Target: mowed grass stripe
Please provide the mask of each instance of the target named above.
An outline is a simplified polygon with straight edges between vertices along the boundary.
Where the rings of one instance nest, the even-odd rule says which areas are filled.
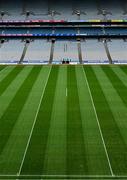
[[[30,67],[31,66],[26,66],[17,76],[15,79],[4,92],[0,97],[0,119],[8,107],[12,100],[15,96],[17,92],[18,91],[25,80],[27,76],[30,72],[33,67],[32,66]],[[4,72],[5,75],[6,74],[4,77],[5,77],[8,73],[7,72],[8,70],[10,74],[10,69],[11,71],[14,67],[15,69],[15,66],[11,67],[13,66],[9,67],[9,70],[7,67],[5,71]],[[2,74],[1,76],[3,77],[2,75],[4,74]]]
[[[44,91],[46,82],[47,82],[48,76],[50,72],[51,67],[47,66],[43,66],[30,92],[26,102],[14,127],[12,131],[8,141],[1,155],[0,156],[0,174],[17,174],[18,171],[19,173],[19,168],[21,165],[25,151],[32,128],[39,104],[39,103],[41,100],[42,92]],[[30,69],[29,68],[28,73]]]
[[[111,109],[116,122],[120,130],[120,132],[126,144],[127,144],[127,122],[126,124],[127,116],[127,108],[118,94],[116,90],[113,86],[111,82],[108,78],[104,72],[101,67],[97,67],[99,68],[93,68],[95,73],[96,74],[102,88],[109,105]],[[121,73],[121,71],[119,67],[117,72],[119,76],[120,79],[121,74],[123,77],[124,73]],[[113,68],[115,71],[116,72],[117,67],[113,67]]]
[[[55,66],[53,66],[50,73],[48,82],[47,83],[41,104],[36,121],[29,146],[27,150],[27,151],[24,162],[22,168],[20,175],[21,174],[43,174],[44,164],[46,150],[48,137],[49,135],[49,131],[51,118],[53,102],[54,102],[54,98],[56,87],[58,73],[59,67]]]
[[[7,66],[1,66],[0,64],[0,71],[1,71]]]
[[[125,65],[120,65],[119,68],[124,72],[127,74],[127,66]]]
[[[89,170],[89,174],[92,175],[109,175],[111,174],[108,163],[107,158],[102,140],[99,130],[97,121],[94,109],[91,98],[91,95],[89,91],[89,85],[88,87],[86,76],[84,70],[82,66],[76,66],[77,83],[79,98],[79,102],[81,114],[83,129],[85,146],[86,148],[86,153],[87,163]]]
[[[60,66],[59,68],[59,72],[57,82],[56,89],[53,106],[52,110],[51,121],[49,132],[48,141],[46,151],[45,161],[44,170],[44,174],[57,175],[62,175],[66,174],[66,124],[67,116],[66,118],[67,108],[67,98],[66,94],[67,82],[67,67],[65,66]]]
[[[109,80],[112,84],[113,86],[116,90],[118,94],[122,100],[126,107],[127,105],[127,86],[125,86],[125,85],[116,74],[110,67],[103,67],[102,65],[102,68],[104,72],[107,76]]]
[[[93,67],[88,66],[86,67],[84,67],[87,77],[92,94],[94,103],[96,108],[96,110],[101,128],[105,142],[109,157],[113,171],[115,175],[125,175],[127,170],[126,171],[127,167],[126,150],[126,146],[120,133],[120,131],[117,125],[114,117],[110,108],[107,100],[100,85],[95,73],[94,72],[92,68]]]
[[[0,153],[1,153],[9,138],[11,134],[13,128],[17,120],[20,115],[20,111],[21,112],[24,105],[27,100],[27,96],[28,97],[32,87],[41,69],[41,67],[33,67],[31,71],[20,88],[11,102],[6,110],[2,116],[0,120]]]
[[[127,75],[127,66],[119,66],[119,68],[123,71],[121,72],[125,72],[123,73]]]
[[[108,67],[103,67],[102,65],[102,69],[105,74],[108,78],[108,79],[111,83],[114,88],[121,99],[126,108],[127,108],[127,86],[125,86],[125,85],[116,74],[115,71],[114,73],[115,69],[114,70],[114,72],[110,67],[106,68]],[[125,141],[123,135],[122,137],[120,126],[119,129],[119,133],[120,135],[119,136],[121,137],[121,141],[119,144],[119,141],[117,142],[119,147],[121,150],[120,160],[123,165],[125,168],[123,169],[123,173],[126,174],[127,174],[127,145]],[[118,166],[121,170],[121,172],[123,167],[120,166],[120,164],[119,162]]]
[[[2,80],[16,67],[14,66],[7,66],[7,67],[1,70],[0,73],[0,84]]]
[[[121,66],[111,66],[112,69],[115,73],[120,79],[127,88],[127,75],[124,71],[124,70],[121,69]],[[127,67],[126,68],[127,70]]]
[[[67,99],[67,172],[68,176],[69,174],[73,175],[75,174],[79,175],[84,174],[88,174],[87,160],[86,156],[84,140],[83,132],[82,121],[80,111],[79,101],[77,85],[77,81],[76,77],[75,66],[68,66],[67,73],[67,90],[68,94]]]
[[[5,77],[0,83],[0,97],[2,95],[7,88],[16,77],[19,73],[23,70],[24,66],[21,66],[17,67],[17,66],[13,69],[12,70],[6,77],[5,75]]]
[[[127,117],[127,108],[125,104],[123,102],[116,90],[113,86],[112,83],[104,72],[101,67],[97,67],[99,68],[93,68],[96,75],[97,73],[97,78],[100,83],[100,84],[103,89],[103,91],[110,107],[114,116],[115,119],[120,129],[121,133],[123,136],[124,140],[126,143],[127,145],[127,132],[126,134],[127,125],[126,121]],[[117,74],[124,84],[124,80],[126,81],[125,77],[127,76],[122,72],[120,68],[114,67],[112,67],[112,70],[116,73],[117,71]],[[124,79],[123,77],[124,75]]]

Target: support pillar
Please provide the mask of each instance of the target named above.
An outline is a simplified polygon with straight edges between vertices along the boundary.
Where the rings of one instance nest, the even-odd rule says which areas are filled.
[[[30,43],[30,41],[28,40],[26,40],[25,45],[23,51],[23,52],[20,59],[18,64],[22,64],[27,51],[28,47]]]
[[[52,64],[53,60],[54,52],[55,43],[55,39],[52,39],[51,44],[50,56],[49,60],[49,64]]]

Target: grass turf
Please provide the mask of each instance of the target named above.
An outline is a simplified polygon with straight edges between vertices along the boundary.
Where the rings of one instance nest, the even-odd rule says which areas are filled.
[[[0,113],[0,179],[39,179],[43,178],[66,179],[82,179],[86,178],[93,179],[117,179],[127,178],[127,134],[126,130],[127,126],[126,120],[127,118],[127,67],[125,66],[16,66],[12,68],[11,66],[0,66],[0,107],[2,110]]]

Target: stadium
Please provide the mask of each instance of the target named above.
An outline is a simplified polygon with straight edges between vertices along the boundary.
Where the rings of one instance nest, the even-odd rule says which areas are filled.
[[[18,0],[10,1],[1,0],[0,3],[0,179],[11,179],[15,180],[24,179],[55,179],[73,179],[97,179],[120,179],[118,180],[127,179],[127,65],[127,2],[124,0],[109,1],[97,0],[91,0],[87,1],[83,0],[76,1],[76,0],[65,1],[57,0],[39,0],[35,1],[25,0]]]

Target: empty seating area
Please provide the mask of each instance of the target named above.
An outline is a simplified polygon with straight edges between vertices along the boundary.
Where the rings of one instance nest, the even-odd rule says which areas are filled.
[[[27,63],[32,64],[30,63],[41,64],[48,64],[49,62],[50,57],[51,53],[51,47],[52,41],[45,40],[41,39],[29,40],[29,42],[19,40],[14,39],[16,40],[10,40],[6,41],[0,45],[0,63],[14,63],[18,64],[24,51],[23,50],[27,42],[27,47],[22,63]],[[103,40],[94,39],[86,39],[85,41],[81,41],[81,52],[82,60],[84,64],[91,63],[104,63],[108,64],[109,62],[108,56],[106,51],[105,48]],[[70,64],[80,64],[79,55],[78,43],[75,39],[74,41],[68,40],[57,40],[54,42],[54,46],[52,63],[56,64],[60,64],[64,61],[69,61]],[[122,39],[112,39],[108,41],[107,40],[107,44],[113,63],[127,63],[127,41]]]
[[[77,28],[64,28],[60,27],[62,28],[56,28],[54,29],[54,33],[57,34],[57,33],[60,34],[74,34],[72,33],[76,34],[78,32]]]
[[[105,34],[116,35],[126,35],[127,33],[127,29],[125,28],[121,28],[117,27],[113,28],[106,27],[104,28],[104,32]]]
[[[117,0],[115,1],[104,1],[106,2],[99,0],[98,1],[90,0],[89,2],[85,1],[81,1],[79,5],[78,1],[71,0],[73,1],[73,3],[69,1],[65,0],[66,1],[43,1],[32,1],[28,0],[24,1],[25,0],[19,0],[9,1],[6,4],[4,0],[0,0],[0,19],[3,20],[22,20],[41,19],[50,20],[54,19],[59,20],[63,19],[64,20],[77,20],[102,19],[127,19],[127,6],[124,1]]]
[[[0,35],[6,34],[4,35],[11,34],[15,34],[19,35],[28,34],[33,34],[40,35],[38,34],[47,35],[74,35],[78,34],[83,35],[100,36],[105,35],[111,36],[114,35],[118,36],[122,35],[127,36],[127,27],[122,28],[120,27],[106,27],[107,26],[103,27],[70,27],[52,27],[34,28],[1,28],[0,31]]]
[[[6,41],[0,45],[0,63],[16,63],[16,65],[19,61],[20,60],[24,45],[24,42],[17,40],[12,40],[8,41],[6,43]]]
[[[62,28],[62,27],[60,28],[56,27],[58,28],[48,27],[49,28],[44,27],[42,28],[1,28],[0,30],[0,34],[76,34],[78,32],[77,28]]]
[[[37,40],[30,42],[30,43],[27,50],[26,54],[24,58],[24,62],[27,63],[48,63],[49,60],[50,50],[51,43],[45,40]]]
[[[127,50],[126,52],[127,48],[127,42],[122,40],[113,40],[111,39],[108,43],[109,50],[112,58],[115,64],[116,63],[127,63]]]
[[[94,34],[92,35],[103,35],[104,33],[102,29],[103,28],[97,28],[93,27],[95,28],[91,27],[86,27],[88,28],[80,28],[80,34],[85,34],[90,35]]]
[[[54,62],[58,62],[62,63],[62,61],[69,61],[71,63],[79,63],[78,56],[77,42],[75,41],[67,41],[63,40],[65,41],[57,41],[55,42],[54,55],[54,59],[53,57]]]
[[[17,0],[11,1],[7,0],[6,4],[4,0],[0,0],[0,21],[14,21],[41,20],[64,20],[66,21],[71,20],[70,24],[66,26],[66,22],[60,24],[56,24],[51,21],[49,25],[45,24],[41,24],[36,26],[29,24],[18,27],[20,25],[12,25],[7,26],[1,23],[0,32],[1,39],[0,48],[0,63],[14,63],[33,64],[31,63],[40,64],[46,64],[51,63],[56,64],[60,64],[64,62],[68,62],[73,64],[102,63],[125,63],[127,58],[126,53],[127,46],[127,42],[125,38],[127,37],[127,27],[118,27],[112,26],[105,24],[99,26],[91,23],[92,25],[88,26],[88,24],[83,25],[78,25],[78,21],[87,20],[108,20],[127,20],[127,3],[123,0],[110,1],[110,0],[105,1],[98,0],[94,1],[94,0],[85,1],[83,0],[79,3],[75,0],[70,1],[66,0],[62,1],[58,0],[50,0],[46,1],[42,0],[35,1],[25,0]],[[116,35],[120,38],[118,39],[109,39],[113,37],[111,37],[107,40],[105,35]],[[29,39],[22,39],[25,37],[21,34],[29,35]],[[20,34],[21,36],[17,39],[16,35]],[[15,40],[14,38],[12,34],[15,34]],[[97,38],[95,39],[87,39],[90,38]],[[75,24],[71,23],[75,21]],[[89,36],[86,38],[87,34]],[[124,39],[120,39],[124,37]],[[3,36],[4,38],[2,42]],[[110,22],[112,21],[105,21]],[[12,39],[5,39],[10,38]]]
[[[104,48],[103,43],[97,40],[94,40],[90,39],[92,40],[87,40],[81,44],[82,46],[82,52],[83,62],[86,63],[109,63],[108,59],[106,55],[105,49]]]

